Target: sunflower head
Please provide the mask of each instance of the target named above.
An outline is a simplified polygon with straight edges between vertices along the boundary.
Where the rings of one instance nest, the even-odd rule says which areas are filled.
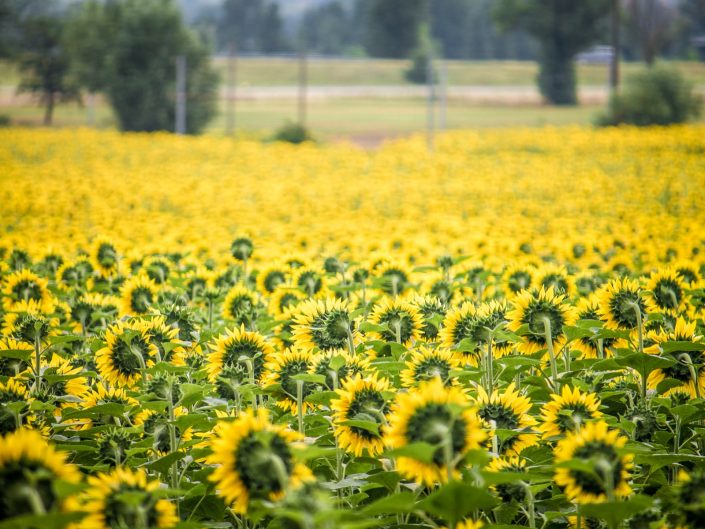
[[[142,377],[142,369],[152,366],[158,357],[158,348],[150,339],[149,331],[143,322],[137,321],[129,322],[119,321],[107,329],[105,336],[105,346],[96,352],[96,365],[102,377],[112,385],[129,387],[134,386]]]
[[[252,240],[248,237],[238,237],[232,242],[231,247],[231,253],[234,258],[239,261],[247,261],[252,255],[254,250],[254,246]]]
[[[552,264],[548,264],[539,268],[536,272],[536,282],[537,288],[541,288],[545,290],[552,289],[555,294],[565,296],[567,299],[573,297],[577,292],[574,279],[568,272],[565,267]]]
[[[451,385],[457,382],[451,372],[461,369],[461,363],[459,358],[449,349],[441,348],[434,349],[429,347],[422,346],[412,352],[411,358],[406,363],[406,368],[400,374],[402,385],[406,387],[411,387],[434,378],[440,378],[444,385]]]
[[[313,366],[313,356],[309,350],[291,349],[283,352],[270,355],[269,359],[265,366],[265,371],[263,382],[266,386],[277,384],[281,385],[281,393],[277,401],[277,406],[284,410],[289,411],[293,414],[297,412],[297,398],[299,390],[304,398],[314,391],[315,387],[311,382],[302,382],[293,378],[294,375],[309,374]],[[304,410],[313,408],[313,405],[308,402],[303,402]]]
[[[60,481],[75,483],[80,482],[80,473],[76,467],[66,461],[66,456],[48,443],[39,432],[23,428],[0,437],[0,485],[2,492],[2,499],[0,499],[0,522],[16,516],[32,513],[40,514],[39,508],[46,512],[54,512],[62,510],[65,506],[56,491],[56,484]]]
[[[578,388],[570,389],[566,384],[562,389],[560,396],[556,394],[551,395],[551,400],[541,408],[542,422],[539,427],[544,439],[563,435],[567,432],[579,430],[585,422],[599,418],[603,415],[599,412],[600,400],[594,393],[582,393]]]
[[[428,295],[424,296],[417,295],[412,297],[410,303],[417,308],[423,319],[422,338],[429,342],[435,341],[438,337],[439,333],[439,327],[448,310],[448,306],[436,297]]]
[[[403,294],[409,286],[410,280],[410,274],[406,267],[397,263],[383,262],[376,268],[377,282],[382,293],[394,297]]]
[[[172,266],[170,261],[164,257],[158,256],[152,256],[144,260],[142,267],[147,275],[155,284],[160,285],[166,283]]]
[[[85,285],[86,281],[94,272],[93,266],[88,258],[84,257],[80,257],[72,262],[64,262],[57,270],[55,276],[57,285],[66,288],[76,288]]]
[[[307,297],[297,288],[283,284],[276,287],[269,297],[269,312],[276,317],[281,317],[289,311],[296,308],[299,303]]]
[[[295,442],[301,438],[297,433],[271,423],[266,410],[261,408],[256,413],[251,410],[246,411],[236,420],[219,427],[210,442],[212,453],[206,461],[217,466],[209,479],[217,484],[218,493],[237,513],[246,513],[252,500],[279,500],[287,489],[298,486],[304,481],[310,479],[311,473],[309,469],[295,460]]]
[[[301,348],[308,349],[316,348],[322,351],[329,351],[354,346],[355,338],[355,324],[351,317],[349,304],[345,301],[332,298],[328,298],[324,300],[310,300],[299,305],[297,309],[298,314],[294,317],[293,336],[295,345]]]
[[[232,385],[232,383],[241,384],[246,383],[252,378],[257,382],[261,381],[265,365],[274,350],[272,346],[260,333],[252,331],[246,331],[243,325],[233,330],[226,330],[225,334],[218,337],[215,343],[215,348],[208,358],[206,369],[209,381]]]
[[[326,291],[326,283],[325,272],[315,267],[309,266],[300,266],[296,271],[293,282],[294,286],[300,290],[305,296],[310,298],[324,295]]]
[[[259,301],[255,292],[249,290],[243,286],[237,285],[228,291],[223,304],[223,317],[228,320],[233,320],[238,324],[243,324],[248,325],[256,320],[259,305]]]
[[[325,386],[331,390],[335,390],[341,384],[350,378],[356,375],[360,375],[370,369],[370,359],[352,355],[348,350],[342,349],[338,349],[316,354],[313,358],[312,373],[325,376]]]
[[[417,308],[410,303],[397,298],[385,297],[377,304],[371,314],[370,319],[374,324],[382,326],[383,330],[368,333],[369,338],[391,342],[397,342],[407,346],[420,339],[423,325],[423,320]]]
[[[504,271],[502,277],[505,285],[509,294],[512,295],[516,294],[533,286],[535,270],[532,266],[525,264],[514,264],[507,267]]]
[[[264,295],[270,295],[281,285],[286,285],[288,278],[287,270],[285,266],[272,265],[259,272],[257,276],[256,282],[258,290]]]
[[[636,328],[638,320],[636,312],[637,308],[643,316],[646,310],[646,306],[638,281],[626,278],[611,280],[607,285],[603,286],[597,294],[599,302],[598,314],[605,322],[606,328],[618,330],[630,330]]]
[[[25,303],[36,303],[41,311],[47,313],[52,311],[53,305],[53,298],[47,286],[48,282],[46,279],[42,278],[28,269],[22,269],[8,275],[4,278],[2,287],[3,301],[3,306],[6,311],[16,311]]]
[[[89,487],[82,498],[82,508],[87,514],[79,526],[82,529],[111,529],[117,527],[150,527],[169,528],[175,526],[178,522],[175,505],[156,492],[162,485],[157,481],[149,481],[146,472],[142,469],[135,470],[119,467],[108,473],[100,473],[88,478]]]
[[[355,375],[343,382],[342,387],[337,390],[338,397],[331,402],[331,407],[333,414],[334,433],[341,447],[359,457],[366,451],[372,456],[379,454],[384,449],[384,445],[381,429],[386,420],[389,409],[386,395],[390,387],[388,380],[383,378],[378,378],[375,373],[366,377]],[[348,421],[363,421],[377,424],[377,429],[366,428],[353,424],[348,424]]]
[[[609,430],[607,423],[603,421],[586,423],[579,431],[571,432],[557,444],[554,450],[555,460],[559,465],[555,475],[555,482],[564,489],[569,500],[578,503],[600,503],[610,500],[610,496],[617,497],[627,496],[632,490],[628,483],[633,459],[632,455],[620,455],[617,450],[626,444],[627,439],[616,430]],[[572,460],[591,465],[591,472],[560,466],[560,464]]]
[[[527,354],[531,354],[547,347],[547,333],[550,327],[550,339],[553,343],[553,347],[557,350],[564,342],[563,327],[567,325],[573,325],[577,318],[574,308],[565,302],[564,296],[556,294],[551,287],[547,290],[542,288],[538,291],[522,291],[514,300],[514,309],[506,315],[509,320],[508,328],[514,332],[526,324],[528,332],[523,337],[523,341],[516,347],[521,351]]]
[[[504,472],[517,472],[519,473],[527,471],[527,461],[519,456],[512,456],[508,457],[496,457],[488,464],[487,469],[493,472],[499,473]],[[508,503],[515,501],[521,504],[526,498],[526,488],[523,484],[513,483],[497,484],[493,487],[502,501]]]
[[[646,295],[647,309],[651,312],[658,312],[675,315],[681,311],[685,306],[686,295],[685,294],[685,285],[675,269],[669,268],[667,269],[658,271],[651,274],[646,286],[647,291]]]
[[[133,316],[146,314],[149,310],[157,301],[158,287],[146,274],[139,274],[128,279],[123,285],[120,292],[120,316]]]
[[[398,448],[414,443],[426,443],[437,447],[430,461],[421,461],[411,457],[401,456],[397,458],[398,469],[401,474],[421,484],[432,485],[458,476],[463,457],[469,450],[478,449],[486,438],[486,433],[482,430],[480,418],[471,407],[467,397],[462,390],[456,387],[445,387],[439,378],[434,378],[405,393],[399,394],[391,410],[389,424],[384,430],[387,445],[392,448]]]

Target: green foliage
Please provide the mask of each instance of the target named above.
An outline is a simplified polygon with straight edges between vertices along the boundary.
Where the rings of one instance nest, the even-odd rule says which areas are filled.
[[[623,91],[611,98],[607,112],[598,118],[597,124],[604,126],[623,124],[630,124],[639,126],[658,125],[665,125],[685,122],[700,115],[703,102],[701,97],[694,93],[692,84],[686,81],[680,72],[671,68],[663,67],[655,67],[636,74],[629,78]]]
[[[0,114],[0,127],[7,127],[11,125],[11,119],[9,115],[5,114]]]
[[[188,133],[199,133],[215,114],[218,77],[209,62],[209,52],[206,45],[184,26],[179,13],[172,0],[124,0],[106,4],[88,3],[78,12],[67,33],[67,38],[77,65],[73,71],[83,85],[91,91],[104,90],[115,110],[121,130],[141,131],[172,130],[174,125],[175,105],[175,62],[178,55],[186,56],[187,68],[186,123]]]
[[[426,0],[375,0],[370,7],[367,15],[367,30],[365,46],[369,55],[378,57],[393,58],[407,58],[419,42],[419,28],[426,15]]]
[[[273,135],[272,140],[297,144],[309,141],[313,141],[314,139],[309,130],[305,126],[289,121],[281,126]]]
[[[278,4],[270,0],[224,0],[220,6],[206,17],[215,30],[216,46],[219,51],[227,51],[231,44],[235,44],[238,51],[243,52],[268,53],[286,51],[289,47],[286,41],[283,30],[283,23]]]
[[[541,93],[551,104],[577,104],[576,82],[574,60],[576,54],[596,41],[599,34],[601,22],[608,12],[609,0],[596,0],[588,2],[575,2],[571,0],[498,0],[494,14],[497,22],[503,29],[522,28],[538,40],[540,48],[539,58],[540,68],[538,83]]]

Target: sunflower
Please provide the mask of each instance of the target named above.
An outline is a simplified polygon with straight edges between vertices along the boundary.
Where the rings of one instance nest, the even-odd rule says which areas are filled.
[[[261,408],[256,413],[249,409],[233,422],[221,423],[209,443],[212,453],[206,460],[209,464],[218,465],[208,479],[216,483],[218,494],[238,513],[246,513],[251,500],[279,500],[287,489],[299,486],[302,482],[311,478],[311,471],[304,465],[296,462],[294,456],[295,443],[301,439],[300,435],[281,426],[272,424],[265,409]]]
[[[325,273],[317,268],[309,266],[302,266],[296,269],[293,285],[298,288],[307,297],[322,296],[326,291],[326,284]]]
[[[593,294],[586,298],[582,298],[578,301],[577,310],[577,316],[578,320],[602,320],[599,312],[600,304],[598,297]],[[571,345],[581,353],[580,359],[593,359],[598,358],[600,353],[597,339],[582,336],[573,341]],[[612,349],[620,345],[621,340],[607,337],[602,339],[602,351],[605,357],[612,356]]]
[[[298,381],[291,379],[292,375],[309,374],[313,364],[312,354],[308,350],[290,349],[283,352],[270,355],[268,361],[265,365],[265,371],[263,382],[266,387],[276,384],[281,386],[282,392],[276,403],[278,407],[293,414],[297,413],[297,403]],[[303,382],[301,390],[303,399],[314,391],[314,385],[308,382]],[[304,411],[315,408],[312,404],[304,401],[302,405]]]
[[[421,290],[428,296],[436,298],[446,305],[456,300],[456,298],[464,298],[466,295],[464,285],[455,283],[451,280],[445,277],[444,273],[436,273],[425,280]]]
[[[406,363],[406,369],[402,370],[400,374],[402,385],[406,387],[412,387],[422,382],[435,378],[440,378],[444,385],[451,385],[457,383],[453,377],[452,371],[461,369],[461,362],[453,352],[448,349],[442,348],[434,349],[422,346],[412,352],[411,357]]]
[[[78,397],[84,394],[89,389],[86,376],[78,376],[84,371],[82,367],[72,365],[70,361],[54,354],[49,363],[45,363],[44,367],[46,374],[52,375],[51,381],[46,381],[48,385],[47,393],[57,396],[69,396]],[[56,381],[53,377],[57,377]]]
[[[185,360],[186,350],[183,344],[179,343],[179,329],[174,326],[167,326],[165,316],[160,315],[152,318],[143,320],[141,324],[147,334],[150,343],[158,349],[161,361],[170,363],[176,366],[182,366],[186,365]]]
[[[271,295],[280,286],[286,284],[288,277],[287,271],[284,266],[272,265],[259,272],[257,276],[256,283],[258,290],[264,295]]]
[[[522,473],[527,472],[527,461],[519,456],[511,456],[507,457],[494,457],[487,466],[487,470],[497,473],[507,472]],[[521,483],[510,483],[495,484],[492,488],[496,491],[502,502],[509,503],[514,500],[520,503],[524,502],[526,498],[526,487]]]
[[[677,275],[685,285],[691,288],[701,280],[701,276],[699,268],[695,263],[688,261],[680,261],[673,264],[672,268],[676,273]]]
[[[410,279],[410,274],[406,268],[402,264],[388,262],[384,261],[375,269],[377,280],[381,292],[389,296],[395,297],[403,293],[409,287]]]
[[[480,327],[480,323],[477,317],[477,308],[470,302],[466,302],[459,307],[449,310],[446,315],[441,329],[439,335],[439,340],[443,346],[450,349],[454,349],[465,339],[473,340],[483,331]],[[478,358],[477,351],[463,351],[457,353],[463,358],[465,363],[478,367]]]
[[[0,377],[14,377],[27,372],[30,368],[29,362],[20,358],[13,358],[9,356],[0,356]],[[10,337],[0,337],[0,351],[33,352],[35,348],[27,342],[17,341]]]
[[[119,258],[117,249],[115,245],[110,239],[103,237],[98,237],[93,243],[90,252],[90,261],[94,269],[103,277],[109,277],[117,275],[119,268]]]
[[[528,333],[522,337],[523,341],[516,346],[518,350],[527,354],[531,354],[547,347],[546,334],[546,325],[550,324],[551,339],[554,351],[558,351],[565,342],[565,338],[563,334],[563,326],[575,324],[577,316],[573,307],[564,302],[564,296],[555,294],[550,286],[547,290],[542,288],[538,291],[524,291],[517,295],[514,301],[514,309],[507,314],[509,321],[507,327],[513,331],[517,331],[524,325],[528,325]]]
[[[80,257],[72,262],[67,262],[61,265],[57,270],[55,276],[57,285],[63,288],[75,288],[85,285],[87,279],[93,274],[94,268],[90,261],[87,257]]]
[[[390,385],[388,380],[384,378],[378,378],[376,372],[365,378],[358,374],[344,381],[341,388],[336,391],[338,397],[331,402],[332,417],[334,432],[340,447],[359,457],[366,451],[371,457],[381,453],[384,447],[384,441],[380,430],[385,422],[389,409],[385,393],[389,391]],[[354,420],[377,423],[378,431],[346,424],[346,421]]]
[[[477,387],[477,396],[475,400],[478,415],[483,421],[488,429],[511,430],[520,434],[499,441],[498,449],[501,455],[519,455],[524,448],[538,444],[539,436],[533,433],[524,433],[529,429],[535,427],[537,422],[529,413],[532,406],[531,401],[525,396],[520,395],[513,382],[501,393],[497,389],[490,395],[481,387]]]
[[[574,279],[568,272],[565,267],[552,264],[547,264],[536,270],[536,287],[546,290],[552,287],[554,294],[563,296],[566,298],[571,298],[576,295],[577,291]]]
[[[244,384],[250,382],[250,366],[256,383],[261,383],[264,372],[264,368],[274,351],[270,343],[259,332],[246,331],[243,325],[233,330],[228,330],[216,339],[214,351],[208,356],[206,367],[209,381],[218,385],[221,396],[229,398],[233,398],[232,384]]]
[[[108,474],[100,473],[87,479],[89,486],[82,499],[82,508],[87,514],[78,527],[82,529],[116,529],[126,527],[150,527],[167,528],[174,527],[179,521],[174,503],[162,498],[158,491],[162,486],[159,481],[149,481],[144,469],[134,470],[118,467]]]
[[[685,525],[680,527],[691,529],[705,527],[705,473],[702,468],[689,472],[683,470],[679,473],[677,490]]]
[[[101,376],[108,382],[117,386],[133,387],[142,377],[141,370],[154,364],[159,355],[158,347],[150,341],[150,335],[147,327],[141,322],[135,322],[127,323],[123,321],[118,321],[107,329],[105,335],[106,346],[96,352],[96,365]]]
[[[579,431],[567,433],[566,438],[559,441],[554,450],[555,461],[559,464],[570,461],[578,461],[591,466],[591,472],[562,467],[557,469],[555,475],[555,482],[564,489],[569,500],[580,504],[589,503],[600,503],[612,500],[609,496],[610,492],[615,496],[622,497],[630,494],[632,490],[628,483],[633,457],[629,455],[619,455],[617,450],[626,444],[627,439],[616,430],[609,430],[607,423],[603,421],[586,423]]]
[[[544,439],[565,435],[566,431],[577,431],[585,422],[600,418],[603,414],[599,411],[600,401],[595,393],[581,393],[578,388],[570,389],[567,385],[562,387],[560,395],[552,394],[550,399],[541,409],[542,422],[539,427]]]
[[[514,264],[507,267],[502,274],[503,281],[509,293],[512,295],[528,289],[534,284],[534,280],[535,268],[527,264]]]
[[[65,454],[57,450],[45,440],[38,431],[27,429],[21,429],[0,437],[0,485],[2,489],[2,495],[0,499],[0,522],[14,517],[33,513],[38,515],[67,508],[69,502],[60,500],[56,492],[55,483],[61,481],[76,484],[80,482],[81,476],[78,468],[67,462]]]
[[[631,330],[637,328],[638,318],[633,307],[638,307],[643,319],[646,308],[645,302],[641,295],[640,287],[638,281],[625,278],[612,280],[597,292],[599,304],[598,314],[608,329],[619,330]]]
[[[454,529],[481,529],[484,525],[482,521],[465,520],[455,524]],[[448,529],[447,527],[443,526],[439,529]]]
[[[24,303],[33,302],[37,304],[41,312],[50,313],[53,309],[53,297],[47,287],[48,281],[42,278],[28,269],[23,269],[12,273],[5,277],[3,281],[2,293],[4,297],[3,304],[5,311],[17,311]]]
[[[57,334],[56,327],[59,323],[57,318],[48,318],[42,310],[42,306],[37,302],[32,300],[19,302],[13,311],[4,315],[3,335],[18,341],[34,345],[38,339],[44,343],[49,336]]]
[[[153,256],[145,259],[142,265],[142,267],[147,276],[157,285],[161,285],[165,284],[169,276],[171,269],[171,264],[169,260],[164,257],[158,256]]]
[[[354,351],[356,339],[355,321],[351,318],[349,304],[345,301],[332,298],[328,298],[324,300],[308,300],[297,307],[297,314],[294,318],[293,333],[294,344],[303,349],[312,349],[317,348],[322,351],[328,351],[347,347]]]
[[[649,312],[659,312],[671,315],[675,315],[684,309],[686,297],[685,292],[685,286],[681,278],[674,269],[670,268],[652,273],[646,285],[646,304]]]
[[[257,295],[243,286],[237,285],[228,291],[223,304],[223,317],[227,320],[233,320],[238,324],[250,325],[256,319],[257,313],[257,308],[259,304]]]
[[[145,437],[150,436],[154,439],[150,452],[154,452],[158,455],[163,456],[171,451],[168,418],[165,412],[161,414],[155,410],[147,409],[138,414],[134,420],[134,426],[141,426]],[[175,439],[176,443],[176,450],[181,449],[180,444],[190,441],[193,437],[193,431],[191,427],[185,427],[182,432],[178,426],[174,426]],[[176,418],[187,415],[188,411],[186,408],[179,406],[174,408],[174,414]]]
[[[464,454],[473,449],[479,449],[487,436],[483,430],[478,415],[469,405],[468,398],[462,390],[456,387],[447,387],[436,377],[404,393],[400,393],[391,409],[389,425],[383,429],[386,444],[391,448],[400,448],[413,443],[423,442],[437,446],[430,461],[426,462],[400,455],[397,459],[397,468],[402,475],[424,485],[431,486],[439,482],[445,482],[452,477],[457,478]]]
[[[127,316],[142,315],[147,313],[152,305],[157,301],[158,287],[146,274],[139,274],[128,279],[122,286],[120,292],[120,316]]]
[[[87,293],[82,295],[72,303],[70,312],[72,320],[79,325],[79,331],[84,331],[85,333],[94,332],[101,328],[105,327],[106,320],[114,318],[117,314],[120,303],[119,299],[113,296],[108,296],[98,293]]]
[[[410,300],[411,305],[417,308],[423,319],[422,338],[429,342],[435,341],[438,337],[439,333],[439,328],[448,310],[448,306],[436,297],[428,295],[425,296],[415,295]]]
[[[383,330],[368,333],[369,339],[400,343],[407,346],[420,339],[423,325],[423,321],[420,313],[412,304],[397,298],[383,298],[375,307],[370,316],[370,321],[376,325],[385,326]]]
[[[79,404],[82,409],[87,409],[106,404],[114,403],[129,407],[133,407],[138,405],[138,401],[132,397],[129,396],[123,388],[108,387],[102,382],[98,382],[88,391],[81,396],[81,403]],[[93,426],[114,425],[119,425],[121,422],[111,415],[95,415],[90,418],[82,419],[71,419],[66,422],[74,424],[79,424],[80,429],[88,429]],[[72,402],[70,406],[76,406]]]
[[[282,317],[286,312],[296,308],[299,303],[307,297],[298,289],[294,287],[283,285],[278,285],[269,297],[269,312],[276,317]]]
[[[312,373],[325,376],[326,380],[325,384],[328,389],[333,390],[338,386],[353,376],[361,374],[370,369],[370,359],[351,355],[349,351],[345,349],[338,349],[316,354],[313,358]]]
[[[681,391],[686,392],[693,398],[700,396],[705,396],[705,351],[694,350],[690,351],[679,351],[675,350],[663,355],[674,360],[674,364],[668,367],[653,370],[647,379],[647,388],[655,390],[664,379],[674,379],[681,384],[667,390],[664,395],[668,396],[672,393]],[[655,339],[655,348],[647,348],[646,352],[660,352],[660,343],[669,342],[686,342],[696,344],[703,344],[703,338],[696,335],[696,322],[689,322],[680,316],[676,322],[675,329],[669,333],[648,334]],[[694,374],[697,379],[697,388],[695,385]]]

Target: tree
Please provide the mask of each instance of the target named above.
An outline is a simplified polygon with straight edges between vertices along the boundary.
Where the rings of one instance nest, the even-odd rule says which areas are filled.
[[[640,52],[641,56],[648,66],[653,65],[657,55],[675,35],[676,23],[678,19],[678,11],[675,5],[665,0],[625,0],[626,20],[627,33],[632,42],[635,43]]]
[[[21,49],[14,58],[22,75],[18,91],[32,93],[39,97],[45,108],[43,123],[48,126],[52,124],[54,108],[56,103],[62,101],[80,100],[80,93],[78,87],[69,80],[69,58],[63,45],[62,38],[63,22],[61,18],[44,15],[32,17],[22,21],[20,25],[20,41]]]
[[[188,68],[186,106],[187,133],[198,133],[215,114],[217,98],[217,76],[210,64],[208,48],[183,23],[179,12],[171,0],[116,0],[112,2],[87,4],[78,14],[70,33],[71,49],[75,52],[75,60],[83,66],[77,67],[82,84],[90,90],[100,90],[105,92],[116,114],[121,129],[135,131],[173,130],[175,115],[175,63],[177,56],[185,55]]]
[[[303,30],[306,36],[309,48],[314,51],[325,54],[342,54],[353,43],[352,32],[351,16],[338,0],[327,4],[309,9],[305,14],[303,20]]]
[[[594,43],[600,34],[603,20],[609,13],[609,0],[576,1],[572,0],[498,0],[494,14],[496,20],[503,29],[520,27],[525,29],[539,42],[539,74],[538,83],[541,94],[552,104],[572,105],[577,103],[576,80],[574,60],[577,53]]]
[[[367,33],[365,41],[365,48],[370,56],[389,58],[406,58],[417,47],[419,38],[419,28],[426,15],[427,0],[374,0],[370,5],[367,15]]]

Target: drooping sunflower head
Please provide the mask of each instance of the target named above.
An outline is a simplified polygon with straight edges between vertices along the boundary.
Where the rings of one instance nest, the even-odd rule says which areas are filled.
[[[252,500],[279,500],[287,490],[298,487],[303,481],[310,479],[312,473],[306,466],[296,461],[295,457],[296,441],[300,440],[300,435],[281,426],[272,424],[265,409],[260,408],[256,413],[251,410],[245,412],[236,420],[219,427],[209,443],[212,453],[205,461],[218,466],[208,479],[216,483],[218,494],[238,513],[246,513]]]
[[[336,349],[314,355],[313,360],[312,373],[325,376],[325,386],[330,390],[334,390],[351,377],[362,374],[370,369],[370,358],[366,358],[351,354],[347,349]]]
[[[646,285],[646,298],[647,310],[650,312],[657,312],[675,315],[684,309],[686,300],[685,285],[682,279],[674,269],[670,268],[652,273]]]
[[[297,380],[291,377],[301,374],[309,374],[313,365],[313,357],[310,350],[290,349],[283,352],[273,354],[269,356],[269,360],[265,365],[265,372],[263,382],[265,386],[277,384],[281,385],[281,392],[276,403],[278,407],[293,414],[297,412],[297,398],[300,391],[303,399],[313,392],[315,388],[314,384]],[[312,409],[313,405],[308,402],[303,402],[303,410]]]
[[[296,308],[298,304],[307,297],[297,288],[283,284],[276,287],[269,298],[269,312],[274,316],[279,318],[289,311]]]
[[[80,473],[76,467],[66,461],[66,456],[49,444],[38,431],[23,428],[0,437],[0,485],[2,492],[0,500],[0,522],[14,517],[34,512],[40,508],[49,513],[63,510],[66,506],[57,493],[56,485],[61,481],[75,484],[80,482]],[[33,497],[26,493],[28,489],[34,492]],[[39,505],[33,506],[32,501],[36,501]]]
[[[577,292],[574,279],[568,272],[565,267],[553,264],[547,264],[536,270],[536,284],[537,288],[542,288],[546,290],[552,288],[555,294],[564,296],[566,298],[572,298]]]
[[[294,286],[300,290],[307,298],[324,296],[327,291],[326,279],[325,272],[313,266],[302,266],[296,269],[293,282]]]
[[[119,256],[117,248],[114,242],[105,237],[98,237],[93,242],[90,252],[90,260],[93,267],[102,277],[108,277],[117,275],[119,268]]]
[[[156,491],[162,486],[159,481],[149,480],[143,468],[135,470],[119,467],[108,473],[101,473],[88,478],[89,486],[82,500],[82,509],[88,514],[78,526],[82,529],[115,529],[123,527],[146,527],[171,528],[179,522],[174,503],[162,498]]]
[[[158,348],[150,340],[148,329],[140,321],[130,322],[118,321],[107,329],[105,335],[105,346],[96,352],[96,365],[102,377],[111,384],[121,387],[133,387],[142,377],[142,369],[152,366],[158,357]]]
[[[502,277],[508,293],[510,296],[516,294],[533,286],[535,282],[534,280],[535,268],[528,264],[517,263],[507,267],[504,271]]]
[[[228,291],[223,304],[223,317],[227,320],[233,320],[238,324],[243,324],[248,325],[256,319],[259,305],[259,300],[256,293],[242,286],[238,285]]]
[[[559,441],[554,450],[555,462],[560,465],[555,474],[555,482],[564,489],[569,500],[578,503],[601,503],[609,500],[610,490],[615,497],[627,496],[632,490],[628,483],[633,457],[629,455],[620,455],[617,450],[626,444],[627,439],[616,430],[610,430],[605,421],[588,422],[577,432],[568,432],[566,438]],[[591,472],[564,467],[559,464],[573,460],[592,465]]]
[[[531,354],[547,347],[549,334],[555,351],[564,343],[563,326],[575,324],[577,316],[574,308],[565,302],[565,297],[554,292],[552,288],[546,290],[542,288],[538,291],[524,291],[517,295],[514,301],[514,309],[507,314],[509,330],[516,331],[526,324],[529,332],[523,336],[523,341],[517,345],[517,349],[527,354]]]
[[[254,250],[254,246],[253,242],[249,237],[243,236],[244,237],[239,237],[234,240],[231,245],[231,253],[234,258],[239,261],[246,261],[250,259],[252,255]]]
[[[258,272],[256,283],[258,289],[262,295],[271,295],[281,285],[285,285],[289,278],[287,267],[283,265],[272,265]]]
[[[530,414],[532,404],[528,397],[521,395],[512,382],[504,391],[494,390],[490,396],[483,388],[478,387],[475,402],[478,414],[488,429],[493,430],[510,430],[518,433],[500,441],[497,447],[501,455],[519,455],[524,448],[537,444],[539,440],[538,435],[526,432],[535,426],[537,422]]]
[[[646,313],[646,304],[642,296],[638,281],[625,278],[611,280],[607,285],[603,286],[597,294],[599,302],[598,314],[605,322],[606,328],[617,330],[630,330],[636,328],[638,320],[636,310],[640,311],[642,315]]]
[[[603,413],[599,412],[600,401],[595,393],[583,393],[577,387],[572,390],[566,384],[559,395],[555,394],[551,395],[551,400],[544,405],[541,410],[542,422],[539,427],[544,439],[563,435],[569,431],[573,432],[579,430],[584,423],[601,417]]]
[[[120,316],[133,316],[146,314],[153,305],[157,302],[158,286],[145,274],[139,274],[128,279],[122,286],[120,293]]]
[[[297,307],[298,314],[294,317],[293,336],[295,345],[303,349],[312,349],[316,348],[323,351],[353,347],[356,340],[355,323],[351,317],[349,304],[345,301],[333,298],[328,298],[324,300],[308,300]]]
[[[383,261],[375,270],[376,280],[380,291],[388,296],[395,297],[404,293],[409,287],[411,274],[404,265],[398,263],[394,263]]]
[[[338,397],[331,402],[331,407],[333,414],[334,433],[341,447],[359,457],[366,451],[372,456],[381,453],[384,447],[384,442],[381,430],[389,410],[386,394],[390,389],[389,380],[379,377],[374,373],[368,376],[355,375],[343,382],[342,387],[337,390]],[[348,421],[362,421],[376,424],[377,428],[366,427],[356,424],[349,424]]]
[[[397,468],[402,475],[419,483],[430,486],[439,482],[443,483],[459,475],[463,457],[469,450],[480,448],[487,436],[482,428],[480,419],[472,408],[465,393],[457,387],[445,387],[439,378],[434,378],[404,393],[400,393],[391,410],[389,424],[384,430],[386,444],[392,448],[400,448],[413,443],[427,443],[437,447],[430,462],[418,460],[411,457],[401,456],[397,458]],[[452,476],[447,475],[450,467]]]
[[[417,308],[410,303],[397,298],[386,297],[379,301],[370,315],[370,322],[385,328],[378,331],[369,332],[368,336],[372,339],[401,343],[407,346],[420,339],[423,326],[423,321],[420,313]]]
[[[142,265],[143,270],[146,274],[155,284],[160,285],[166,283],[172,267],[172,263],[167,258],[160,256],[152,256],[145,259]]]
[[[406,363],[406,368],[400,374],[402,385],[406,387],[412,387],[417,385],[422,382],[435,378],[439,378],[445,386],[454,384],[457,382],[452,372],[461,368],[461,361],[453,352],[445,348],[438,348],[434,349],[429,347],[421,346],[413,351],[410,359]]]
[[[422,338],[429,342],[435,341],[439,335],[439,328],[448,310],[448,306],[436,297],[428,295],[424,296],[416,295],[411,298],[410,303],[417,308],[421,315],[423,320],[422,334]]]
[[[686,392],[693,398],[705,393],[705,351],[697,350],[674,350],[664,354],[665,357],[675,361],[671,366],[654,369],[647,379],[647,388],[652,389],[657,389],[660,383],[666,379],[672,379],[678,381],[680,385],[668,388],[663,395],[667,396],[679,392]],[[661,344],[665,342],[683,342],[695,344],[703,344],[703,337],[696,335],[696,322],[687,320],[679,316],[672,332],[647,333],[654,341],[655,351],[650,348],[646,352],[660,353]]]
[[[24,303],[32,302],[37,304],[42,312],[51,312],[53,305],[53,297],[47,286],[48,282],[46,279],[42,278],[28,269],[23,269],[7,275],[3,280],[2,291],[4,297],[3,302],[3,306],[6,311],[16,311]]]
[[[210,382],[215,383],[220,379],[223,384],[245,384],[253,378],[255,382],[261,382],[264,371],[265,365],[274,351],[273,347],[260,333],[252,331],[246,331],[243,325],[233,330],[228,330],[216,339],[214,350],[208,357],[206,368]]]

